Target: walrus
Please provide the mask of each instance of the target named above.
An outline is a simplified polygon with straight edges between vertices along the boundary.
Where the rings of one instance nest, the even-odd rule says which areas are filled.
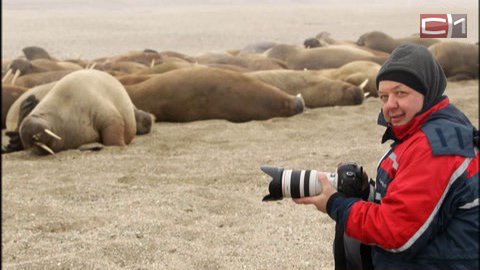
[[[276,45],[277,45],[277,43],[272,41],[261,41],[263,42],[258,42],[249,44],[242,48],[238,53],[238,54],[242,54],[249,53],[247,54],[254,53],[263,53],[267,50]]]
[[[362,103],[364,99],[364,92],[360,87],[338,80],[333,80],[318,74],[317,71],[278,70],[277,70],[270,70],[266,71],[260,71],[245,73],[248,76],[272,85],[290,94],[295,94],[300,93],[304,99],[306,107],[313,108],[331,106],[357,105]]]
[[[319,39],[310,37],[310,38],[305,39],[304,44],[303,42],[304,47],[308,49],[309,48],[313,48],[322,47],[322,44],[321,44]]]
[[[207,53],[194,58],[198,63],[210,66],[217,65],[215,66],[224,65],[237,66],[244,69],[252,71],[257,70],[282,69],[287,69],[287,64],[280,60],[266,57],[265,55],[259,54],[249,54],[245,53],[238,55],[232,55],[228,53]]]
[[[96,67],[101,70],[109,73],[113,75],[118,74],[131,74],[140,72],[144,70],[148,69],[148,66],[134,61],[116,61],[114,62],[106,62],[102,64],[97,64]]]
[[[57,82],[54,86],[22,122],[19,129],[21,141],[25,149],[31,149],[38,154],[53,153],[68,149],[74,149],[88,143],[99,142],[107,146],[124,146],[129,144],[135,136],[136,126],[134,111],[134,106],[123,86],[113,77],[105,72],[94,70],[80,70],[69,74]]]
[[[43,69],[47,71],[66,70],[78,70],[83,69],[83,67],[77,64],[71,63],[73,62],[61,61],[56,61],[48,59],[36,59],[31,61],[32,65]]]
[[[22,58],[17,58],[9,63],[7,73],[2,80],[3,83],[8,84],[18,85],[28,87],[32,87],[40,84],[43,82],[45,83],[53,80],[42,81],[43,80],[38,81],[42,75],[34,75],[40,73],[47,74],[46,72],[52,72],[51,75],[55,72],[67,71],[70,72],[76,70],[83,69],[78,65],[72,63],[61,61],[56,61],[49,59],[40,58],[35,60],[29,61]],[[29,83],[18,83],[17,79],[28,75],[33,75],[35,76],[31,77],[36,79],[21,79],[20,81],[26,80],[31,82]],[[58,76],[54,80],[59,80]],[[14,73],[16,75],[9,76]],[[31,83],[32,81],[36,81],[35,83]]]
[[[125,86],[134,104],[140,109],[155,115],[156,121],[179,122],[185,122],[210,119],[223,119],[233,122],[245,122],[253,120],[264,120],[276,117],[288,117],[302,112],[304,107],[303,98],[290,95],[272,86],[246,76],[240,73],[216,68],[204,67],[192,67],[179,69],[155,76],[141,83]]]
[[[30,46],[22,49],[23,52],[27,59],[31,61],[37,59],[50,59],[54,60],[45,49],[42,48],[37,46]]]
[[[48,71],[48,69],[34,65],[28,60],[21,58],[17,58],[12,61],[8,67],[9,71],[11,69],[14,74],[17,70],[20,72],[20,75],[30,74],[35,73],[44,72]]]
[[[160,64],[154,65],[154,66],[144,70],[137,72],[137,74],[158,74],[170,71],[176,69],[188,67],[193,67],[195,64],[181,60],[175,59],[176,60],[171,59],[167,61]]]
[[[448,79],[452,81],[474,79],[478,78],[479,66],[478,55],[479,57],[479,48],[478,43],[476,44],[454,41],[446,41],[438,43],[432,45],[428,48],[434,57],[442,67]]]
[[[376,84],[376,77],[381,66],[375,62],[367,61],[353,61],[342,66],[338,68],[330,69],[326,69],[318,70],[318,73],[331,79],[337,80],[341,80],[355,85],[359,85],[367,79],[369,80],[366,85],[363,89],[365,93],[368,93],[368,96],[376,97],[378,96]]]
[[[331,37],[331,33],[324,31],[319,33],[315,37],[307,38],[304,42],[304,47],[307,48],[328,47],[329,46],[348,46],[367,51],[372,53],[377,56],[381,57],[388,58],[389,54],[383,51],[375,50],[371,48],[363,46],[359,46],[356,42],[348,40],[337,40]]]
[[[22,144],[18,130],[11,131],[7,130],[5,134],[8,138],[8,144],[3,146],[3,139],[2,142],[2,154],[7,153],[15,152],[16,151],[20,151],[24,149],[23,144]],[[26,116],[28,116],[33,109],[38,105],[39,101],[34,95],[29,95],[26,99],[22,101],[19,108],[18,119],[17,123],[20,124]]]
[[[329,68],[337,68],[345,64],[353,61],[362,60],[372,61],[381,64],[387,59],[387,56],[379,56],[367,51],[353,47],[344,45],[339,45],[307,49],[298,46],[286,45],[276,45],[266,52],[267,57],[274,57],[286,62],[289,69],[301,70],[306,69],[311,69],[315,70]]]
[[[2,100],[1,104],[2,108],[2,129],[6,129],[6,119],[8,111],[12,105],[22,94],[28,90],[28,88],[18,86],[8,85],[2,85]]]
[[[31,96],[36,100],[40,100],[52,89],[56,82],[53,82],[41,85],[29,89],[19,96],[15,101],[10,107],[8,111],[6,116],[5,127],[7,131],[17,131],[21,121],[20,113],[22,104],[25,100]]]
[[[36,86],[56,81],[60,80],[62,78],[68,74],[69,74],[75,71],[76,70],[56,70],[52,71],[42,72],[37,73],[27,74],[19,77],[15,80],[14,85],[20,86],[28,88],[32,88]]]
[[[132,51],[125,54],[123,54],[107,58],[104,59],[104,63],[128,62],[132,62],[148,66],[153,62],[161,62],[162,55],[161,54],[157,52],[147,51]],[[95,62],[99,62],[101,61],[97,61]]]
[[[401,38],[394,38],[390,36],[385,33],[378,31],[372,31],[361,35],[357,41],[356,44],[360,46],[364,46],[372,49],[386,52],[391,53],[394,49],[400,45],[407,43],[414,43],[422,45],[428,47],[441,41],[439,39],[429,38],[421,38],[417,35],[410,36]]]
[[[38,103],[38,101],[42,100],[45,96],[54,87],[57,81],[49,83],[40,85],[29,89],[19,96],[15,101],[10,107],[6,115],[5,126],[6,130],[11,132],[18,131],[18,127],[25,116],[29,114]],[[136,123],[136,135],[141,135],[149,133],[154,122],[154,116],[151,114],[138,109],[139,108],[134,107],[134,112]],[[25,101],[30,98],[29,102]]]
[[[129,75],[125,75],[115,76],[123,86],[128,85],[136,84],[140,83],[153,77],[156,74],[127,74]]]

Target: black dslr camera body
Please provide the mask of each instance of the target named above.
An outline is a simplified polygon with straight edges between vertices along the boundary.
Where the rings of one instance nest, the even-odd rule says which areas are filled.
[[[318,171],[314,170],[290,170],[278,167],[266,166],[261,166],[261,170],[272,177],[269,187],[269,194],[264,197],[262,201],[269,201],[280,200],[285,197],[298,198],[319,195],[322,191],[322,187],[317,178]],[[325,173],[332,186],[347,197],[362,197],[364,192],[364,186],[368,181],[368,177],[363,171],[363,167],[359,166],[356,163],[350,162],[341,164],[337,169],[337,173]]]

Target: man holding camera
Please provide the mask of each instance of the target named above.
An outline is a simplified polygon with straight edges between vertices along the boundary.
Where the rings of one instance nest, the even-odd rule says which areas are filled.
[[[369,199],[346,196],[334,188],[324,173],[318,173],[318,180],[323,188],[320,195],[293,199],[298,204],[312,204],[337,222],[337,231],[344,232],[345,240],[340,244],[345,254],[337,255],[338,245],[335,254],[336,268],[364,269],[368,268],[383,269],[479,269],[479,156],[478,151],[479,133],[463,113],[453,106],[443,94],[446,87],[446,78],[443,71],[426,47],[407,43],[395,49],[379,71],[377,78],[378,94],[383,106],[377,123],[387,127],[381,143],[393,140],[391,148],[382,158],[377,169],[377,177],[371,192],[364,190],[369,195]],[[367,178],[358,181],[366,182]]]

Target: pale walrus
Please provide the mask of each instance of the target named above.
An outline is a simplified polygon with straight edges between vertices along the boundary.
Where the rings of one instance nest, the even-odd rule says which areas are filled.
[[[25,149],[33,148],[37,153],[53,153],[68,149],[74,149],[88,143],[99,142],[107,146],[112,145],[123,146],[128,144],[133,140],[136,130],[134,107],[124,87],[113,77],[107,73],[95,70],[81,70],[72,73],[59,80],[31,112],[22,122],[19,129],[21,141]]]
[[[402,38],[394,38],[390,36],[385,33],[378,31],[372,31],[361,35],[357,41],[357,45],[367,47],[372,49],[386,52],[390,53],[397,47],[403,44],[408,43],[413,43],[422,45],[427,47],[441,41],[439,39],[427,38],[421,38],[417,35],[414,35]]]
[[[479,48],[478,44],[469,43],[454,41],[446,41],[432,45],[429,48],[430,52],[442,67],[449,80],[465,80],[478,78],[479,66],[478,55],[479,57]]]
[[[317,71],[276,70],[271,70],[267,71],[260,71],[245,73],[246,75],[277,87],[282,90],[290,94],[301,93],[304,99],[306,107],[312,108],[330,106],[355,105],[362,104],[364,97],[363,90],[358,86],[338,80],[333,80],[318,74]]]
[[[31,98],[33,95],[33,99],[39,101],[55,86],[56,82],[44,84],[29,89],[18,97],[15,101],[10,107],[6,115],[5,126],[7,131],[18,131],[18,127],[21,122],[22,118],[21,108],[25,105],[24,103],[27,98]],[[136,129],[137,127],[136,135],[141,135],[149,133],[152,125],[154,121],[154,116],[151,114],[138,109],[135,106],[134,111],[136,122]],[[28,106],[28,113],[33,109],[31,101]],[[38,105],[35,102],[34,106]]]
[[[289,95],[275,87],[251,78],[239,73],[216,68],[202,67],[184,68],[157,75],[141,83],[125,86],[134,104],[140,109],[154,114],[157,121],[182,122],[211,119],[223,119],[233,122],[244,122],[252,120],[263,120],[275,117],[287,117],[303,112],[304,104],[302,98]]]

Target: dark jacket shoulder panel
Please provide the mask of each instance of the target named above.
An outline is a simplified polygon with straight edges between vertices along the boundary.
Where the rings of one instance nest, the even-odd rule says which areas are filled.
[[[466,157],[474,157],[475,153],[473,145],[473,126],[467,126],[457,123],[451,122],[446,119],[436,119],[438,120],[427,123],[422,129],[428,140],[434,156],[447,155],[458,155]]]

